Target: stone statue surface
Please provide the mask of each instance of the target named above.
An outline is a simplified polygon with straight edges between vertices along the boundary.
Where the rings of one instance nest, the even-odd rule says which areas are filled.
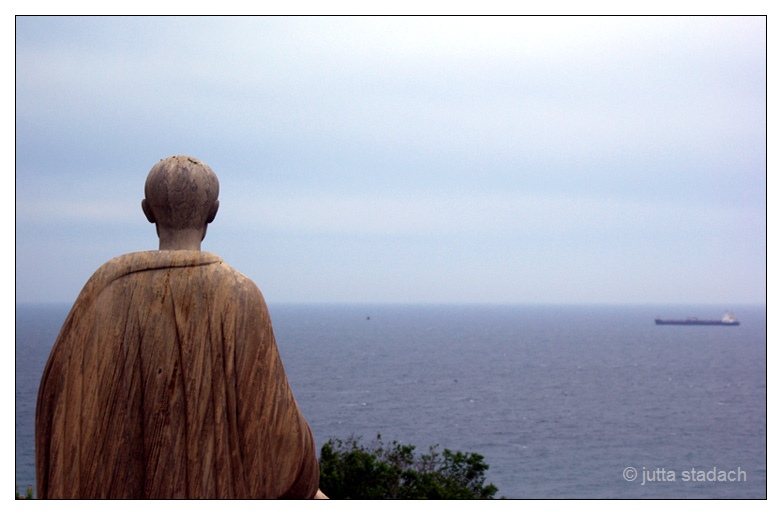
[[[120,255],[101,266],[87,282],[68,315],[51,352],[40,385],[36,414],[36,479],[39,498],[311,498],[322,495],[318,489],[319,473],[312,433],[293,396],[279,356],[267,307],[259,289],[252,281],[222,261],[217,255],[200,251],[201,242],[217,211],[218,180],[207,165],[191,157],[176,156],[160,161],[148,175],[142,208],[149,221],[156,224],[160,250]]]

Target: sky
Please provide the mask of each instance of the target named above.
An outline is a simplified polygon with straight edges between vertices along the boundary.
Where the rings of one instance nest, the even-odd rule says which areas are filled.
[[[155,231],[140,209],[147,172],[161,159],[176,154],[195,156],[209,165],[220,179],[220,209],[201,246],[253,279],[269,302],[520,303],[711,303],[724,307],[767,302],[766,17],[164,17],[20,17],[15,19],[15,302],[73,302],[87,279],[105,261],[120,254],[158,248]]]

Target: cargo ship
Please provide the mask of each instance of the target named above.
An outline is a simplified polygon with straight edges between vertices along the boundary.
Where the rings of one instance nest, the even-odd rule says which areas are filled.
[[[675,320],[667,320],[659,318],[659,317],[654,320],[657,325],[705,325],[728,326],[738,326],[740,323],[733,314],[726,314],[721,320],[704,320],[696,318],[691,318]]]

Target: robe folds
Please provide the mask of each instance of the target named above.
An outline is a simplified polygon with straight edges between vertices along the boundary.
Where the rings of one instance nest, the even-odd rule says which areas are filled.
[[[318,490],[319,472],[312,434],[292,394],[278,352],[267,307],[257,285],[212,254],[198,251],[149,251],[122,255],[107,262],[89,279],[72,308],[53,347],[41,380],[36,411],[36,463],[37,491],[40,498],[313,498]]]

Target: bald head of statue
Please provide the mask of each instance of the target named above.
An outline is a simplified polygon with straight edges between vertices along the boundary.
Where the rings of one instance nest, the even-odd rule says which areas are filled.
[[[200,250],[200,246],[206,234],[207,225],[214,220],[219,206],[219,183],[216,175],[206,164],[197,159],[186,156],[173,156],[162,160],[151,169],[145,183],[145,197],[142,201],[142,209],[148,220],[156,225],[160,250]]]

